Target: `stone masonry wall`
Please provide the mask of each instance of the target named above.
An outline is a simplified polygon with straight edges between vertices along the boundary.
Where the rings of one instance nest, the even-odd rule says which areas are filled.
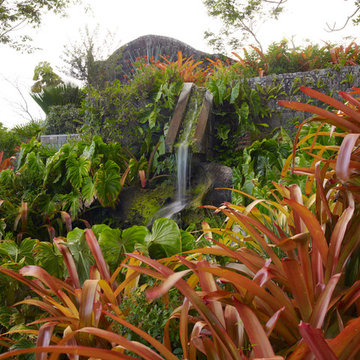
[[[256,89],[263,98],[267,99],[267,105],[271,112],[271,116],[267,118],[257,120],[261,123],[265,122],[269,124],[270,129],[281,126],[288,127],[295,123],[312,115],[308,113],[299,112],[277,105],[277,100],[287,100],[305,102],[311,100],[311,104],[324,107],[324,104],[320,103],[313,99],[303,94],[298,88],[303,85],[309,87],[341,100],[343,99],[336,93],[339,91],[351,91],[353,86],[360,87],[360,66],[351,66],[347,67],[343,67],[338,70],[334,69],[324,69],[311,71],[307,72],[272,75],[247,79],[251,88]]]

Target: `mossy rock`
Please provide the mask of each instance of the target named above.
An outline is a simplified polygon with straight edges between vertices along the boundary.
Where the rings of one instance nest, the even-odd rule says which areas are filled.
[[[120,194],[119,205],[116,207],[120,222],[125,226],[138,225],[148,225],[157,211],[165,205],[171,202],[175,191],[173,185],[164,183],[153,189],[145,189],[134,187],[125,188]]]

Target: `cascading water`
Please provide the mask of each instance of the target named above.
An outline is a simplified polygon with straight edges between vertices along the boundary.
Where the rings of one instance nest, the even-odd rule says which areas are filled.
[[[176,156],[177,170],[176,195],[175,201],[160,209],[155,215],[153,219],[154,220],[158,218],[171,218],[185,208],[186,204],[187,204],[186,195],[187,186],[190,181],[189,175],[190,173],[189,148],[190,137],[193,127],[197,120],[199,113],[199,108],[202,100],[203,90],[199,92],[196,88],[192,94],[193,98],[190,102],[189,111],[188,109],[186,117],[184,120],[185,125],[182,133],[180,137],[180,143],[177,148]]]

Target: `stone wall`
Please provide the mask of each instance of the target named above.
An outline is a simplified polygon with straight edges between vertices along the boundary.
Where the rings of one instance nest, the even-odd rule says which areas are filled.
[[[343,99],[336,93],[339,91],[351,91],[353,86],[360,87],[360,66],[350,66],[348,67],[343,67],[338,70],[332,69],[324,69],[298,73],[294,73],[275,75],[271,75],[259,78],[259,77],[248,79],[248,82],[251,88],[256,89],[263,98],[267,99],[267,105],[271,112],[271,116],[264,119],[257,119],[261,123],[267,122],[271,129],[281,126],[290,127],[297,119],[300,120],[307,118],[313,114],[295,111],[277,105],[277,100],[287,100],[304,102],[308,102],[311,98],[303,94],[299,89],[300,86],[307,86],[334,97],[340,100]],[[318,102],[314,99],[311,104],[324,107],[324,104]]]
[[[57,135],[41,135],[41,139],[40,140],[42,144],[46,145],[60,149],[60,147],[71,140],[76,140],[80,137],[76,134],[59,134]]]

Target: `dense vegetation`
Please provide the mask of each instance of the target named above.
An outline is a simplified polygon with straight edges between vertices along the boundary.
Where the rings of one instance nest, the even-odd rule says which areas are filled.
[[[317,359],[356,359],[360,356],[359,271],[359,170],[360,90],[355,88],[352,94],[339,92],[346,104],[307,87],[299,88],[305,96],[324,104],[321,108],[308,103],[279,101],[282,106],[318,114],[298,126],[296,135],[282,129],[262,137],[255,121],[269,113],[260,94],[247,85],[246,77],[331,66],[356,65],[359,60],[357,45],[289,50],[286,42],[272,45],[266,55],[256,48],[232,64],[216,61],[205,67],[179,54],[175,63],[165,59],[138,59],[133,65],[134,73],[100,87],[89,84],[83,89],[59,82],[49,65],[37,69],[39,90],[33,96],[46,113],[45,130],[36,123],[8,131],[1,126],[0,187],[0,330],[0,344],[4,358],[14,356],[28,360],[31,353],[68,354],[68,358],[136,359],[307,359],[313,354]],[[186,230],[170,219],[157,219],[149,229],[146,224],[118,228],[109,217],[90,217],[89,213],[96,211],[102,214],[118,207],[120,191],[136,185],[146,189],[171,181],[165,174],[174,172],[174,159],[165,157],[162,141],[167,124],[184,81],[191,81],[206,87],[214,95],[214,114],[217,118],[215,159],[233,167],[233,199],[219,208],[204,204],[204,210],[216,213],[201,223],[191,223]],[[79,137],[57,149],[45,146],[34,137],[43,131],[77,133]],[[250,140],[250,146],[238,146],[245,136]]]

